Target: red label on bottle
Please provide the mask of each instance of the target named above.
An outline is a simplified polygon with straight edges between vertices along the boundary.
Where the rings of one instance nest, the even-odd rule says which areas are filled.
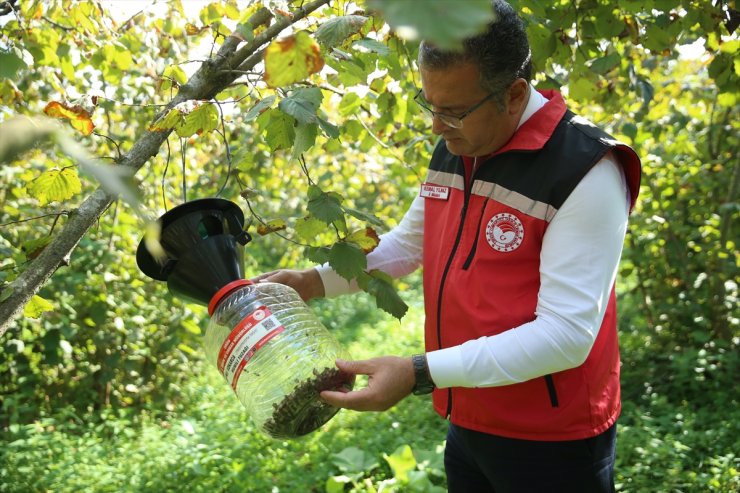
[[[217,364],[218,369],[232,388],[235,390],[240,376],[245,366],[258,350],[274,337],[285,330],[280,322],[269,310],[266,306],[262,306],[239,322],[222,344],[218,357]]]

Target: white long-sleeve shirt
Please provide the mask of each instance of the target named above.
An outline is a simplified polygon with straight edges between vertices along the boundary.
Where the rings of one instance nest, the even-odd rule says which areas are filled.
[[[622,168],[609,153],[587,173],[560,208],[545,232],[540,257],[540,287],[534,320],[496,335],[483,337],[456,346],[427,353],[430,374],[437,387],[483,387],[513,384],[578,366],[585,360],[597,336],[616,276],[626,228],[630,200]],[[424,199],[417,196],[397,227],[382,236],[378,247],[367,256],[368,269],[380,269],[395,278],[411,273],[422,264]],[[331,297],[358,290],[355,283],[349,283],[326,265],[316,267],[324,284],[326,296]],[[518,126],[545,104],[544,97],[532,89],[532,94]]]

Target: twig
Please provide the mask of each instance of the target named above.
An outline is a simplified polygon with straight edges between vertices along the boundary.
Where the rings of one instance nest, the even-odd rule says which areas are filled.
[[[9,222],[8,223],[0,224],[0,227],[10,226],[11,225],[18,224],[35,220],[53,216],[57,218],[62,215],[69,215],[71,211],[65,210],[61,210],[63,211],[58,212],[41,215]]]

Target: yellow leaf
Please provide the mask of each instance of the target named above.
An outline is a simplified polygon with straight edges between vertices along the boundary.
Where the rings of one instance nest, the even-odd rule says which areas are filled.
[[[183,114],[175,108],[169,110],[169,112],[165,116],[160,118],[151,125],[148,129],[149,131],[156,132],[168,131],[176,127],[180,122],[184,120]]]
[[[38,295],[34,295],[29,302],[24,308],[24,317],[36,319],[39,318],[41,314],[48,311],[52,311],[54,307],[51,303]]]
[[[74,168],[65,168],[61,170],[53,169],[45,172],[35,179],[27,186],[27,190],[30,195],[39,200],[40,205],[44,205],[49,202],[56,201],[60,202],[68,199],[81,191],[81,184],[77,172]]]
[[[262,236],[278,231],[285,230],[287,226],[286,227],[286,222],[282,219],[275,219],[267,222],[258,226],[257,230],[258,234]]]
[[[293,35],[273,42],[267,47],[264,58],[265,64],[264,80],[270,87],[282,87],[305,79],[310,75],[318,72],[324,67],[324,61],[320,54],[320,49],[317,43],[303,30]]]
[[[45,106],[44,113],[51,117],[65,119],[69,121],[74,128],[84,135],[90,135],[94,129],[94,125],[91,119],[91,113],[79,105],[70,106],[65,103],[56,101],[51,101]]]
[[[375,230],[370,227],[364,229],[355,231],[346,237],[346,241],[353,243],[363,250],[365,254],[372,252],[377,246],[380,240]]]

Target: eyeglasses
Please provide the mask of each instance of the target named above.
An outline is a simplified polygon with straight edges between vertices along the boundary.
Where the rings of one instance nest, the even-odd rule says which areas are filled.
[[[463,128],[463,119],[465,118],[495,96],[495,94],[491,93],[482,100],[458,116],[437,112],[431,109],[428,102],[424,98],[422,94],[422,89],[419,89],[413,100],[432,118],[437,118],[446,125],[452,128],[459,129]]]

